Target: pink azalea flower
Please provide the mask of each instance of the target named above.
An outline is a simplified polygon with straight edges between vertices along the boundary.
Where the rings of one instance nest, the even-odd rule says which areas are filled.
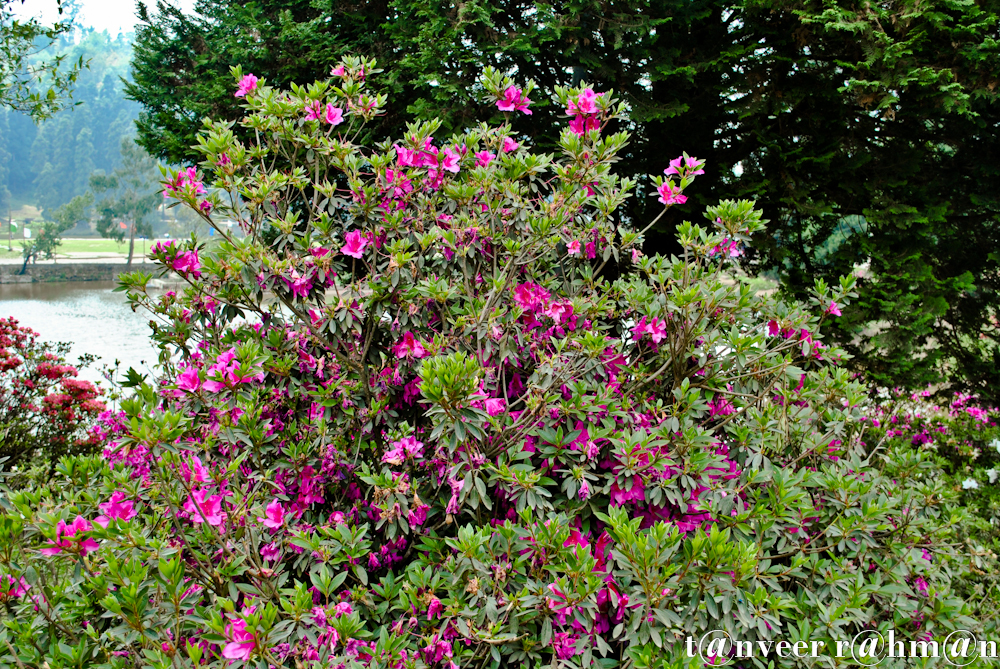
[[[412,436],[403,439],[398,443],[402,445],[407,455],[414,458],[421,457],[424,451],[424,444]]]
[[[408,511],[407,520],[411,527],[418,527],[422,525],[426,522],[427,512],[430,506],[422,504],[412,508]]]
[[[446,513],[450,514],[454,514],[458,512],[459,506],[458,508],[459,495],[464,486],[464,480],[449,478],[448,481],[452,491],[452,495],[446,508]]]
[[[26,581],[22,576],[18,581],[12,575],[7,575],[0,579],[0,598],[20,597],[27,593],[31,586]],[[2,584],[6,580],[6,585]]]
[[[177,192],[182,190],[191,191],[196,195],[200,195],[206,193],[203,183],[197,178],[197,173],[195,167],[191,167],[184,170],[179,170],[176,176],[171,180],[165,183],[164,197],[176,196]]]
[[[393,352],[398,358],[410,357],[418,359],[426,356],[426,351],[418,339],[409,331],[404,334],[402,340],[393,348]]]
[[[179,389],[190,392],[194,392],[198,390],[200,383],[198,371],[196,367],[189,367],[178,376],[177,384]]]
[[[693,157],[684,158],[684,155],[670,161],[670,166],[664,170],[664,175],[676,175],[680,176],[686,171],[689,176],[696,176],[704,173],[703,167],[705,163]]]
[[[303,109],[306,113],[306,120],[320,120],[322,113],[322,104],[318,101],[313,100],[306,103]]]
[[[232,621],[226,626],[225,635],[229,641],[225,646],[222,653],[224,658],[236,660],[245,660],[249,659],[255,648],[256,644],[253,634],[246,630],[246,622],[242,619],[237,619]]]
[[[683,204],[687,198],[681,192],[680,188],[674,186],[670,181],[666,181],[657,188],[659,195],[658,201],[666,205],[677,204]]]
[[[265,507],[265,517],[256,519],[266,527],[273,529],[281,527],[284,522],[285,511],[280,501],[275,499]]]
[[[273,542],[261,547],[260,552],[262,558],[268,561],[276,561],[280,555],[281,551],[277,542]]]
[[[198,456],[192,456],[190,459],[190,468],[186,462],[182,462],[181,467],[181,473],[185,482],[189,484],[193,482],[200,483],[206,483],[210,478],[210,473],[208,469],[202,462]]]
[[[496,103],[498,108],[502,111],[520,111],[528,115],[533,114],[527,107],[531,104],[531,100],[527,98],[519,88],[511,86],[505,90],[503,98]]]
[[[488,399],[484,402],[486,411],[489,416],[497,416],[503,413],[506,409],[506,401],[502,398],[495,398],[491,399]]]
[[[571,98],[568,103],[567,115],[581,115],[596,114],[598,111],[596,101],[599,96],[589,87],[582,90],[575,99]]]
[[[201,274],[200,269],[200,261],[196,251],[186,251],[176,256],[171,265],[173,269],[182,275],[190,274],[193,278],[200,278]]]
[[[385,452],[382,457],[381,461],[386,464],[397,466],[401,465],[405,458],[405,453],[401,445],[397,441],[391,449]]]
[[[442,164],[442,168],[446,171],[456,173],[460,171],[459,163],[460,155],[447,146],[443,151],[444,158]]]
[[[825,312],[826,314],[830,314],[834,316],[841,316],[842,313],[839,307],[835,301],[831,301]]]
[[[504,137],[503,148],[504,153],[508,153],[518,149],[520,145],[509,137]]]
[[[326,107],[325,120],[329,125],[336,126],[343,122],[343,109],[336,107],[331,103],[327,103]]]
[[[206,522],[212,526],[219,526],[225,521],[225,515],[222,509],[222,497],[218,495],[208,496],[208,490],[198,490],[193,492],[191,497],[184,503],[184,510],[191,514],[191,521],[195,524]]]
[[[572,240],[567,246],[567,248],[569,255],[580,255],[582,247],[580,240]]]
[[[357,230],[347,233],[345,240],[346,244],[341,248],[341,252],[345,255],[353,257],[358,259],[362,258],[364,250],[369,243]]]
[[[579,490],[578,495],[579,499],[583,500],[588,499],[591,494],[591,490],[587,481],[583,481]]]
[[[334,611],[335,617],[339,617],[342,615],[349,615],[353,612],[352,605],[348,602],[341,602],[334,606]]]
[[[293,296],[304,297],[302,298],[308,297],[309,293],[312,288],[312,278],[300,276],[297,271],[293,270],[290,279],[286,279],[286,282],[289,286],[292,292]]]
[[[235,97],[245,97],[247,94],[256,89],[259,80],[254,74],[248,74],[243,76],[238,85]]]
[[[524,283],[516,287],[513,292],[513,299],[524,311],[531,312],[545,309],[549,296],[548,292],[544,289],[537,285],[532,283]]]
[[[98,544],[91,537],[79,537],[78,535],[92,529],[93,525],[79,514],[74,521],[68,525],[62,520],[58,521],[56,531],[56,540],[39,550],[41,554],[48,555],[55,555],[65,550],[73,550],[75,541],[77,550],[83,555],[98,549]]]
[[[484,151],[475,152],[476,164],[477,167],[483,167],[487,166],[495,159],[495,155],[491,152],[484,150]]]
[[[111,519],[115,519],[128,520],[137,515],[137,511],[132,507],[134,503],[130,500],[126,500],[125,493],[119,490],[114,492],[109,501],[98,505],[99,509],[106,515],[99,516],[95,519],[95,523],[106,529]]]
[[[440,614],[443,609],[443,606],[439,598],[433,597],[428,605],[427,614],[427,620],[435,620]]]
[[[584,116],[580,115],[573,118],[570,122],[569,127],[575,134],[582,135],[587,131],[596,130],[600,130],[600,121],[597,117],[591,116]]]
[[[554,320],[557,325],[561,325],[571,318],[573,314],[573,308],[572,303],[567,300],[550,304],[545,314]]]
[[[341,77],[345,76],[345,69],[342,64],[335,67],[331,70],[330,75],[333,76]]]

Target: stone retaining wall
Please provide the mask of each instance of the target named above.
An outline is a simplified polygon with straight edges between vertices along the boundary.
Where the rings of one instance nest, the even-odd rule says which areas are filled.
[[[126,272],[126,265],[122,263],[84,263],[69,262],[65,263],[49,263],[29,265],[25,275],[19,275],[21,264],[0,264],[0,284],[13,283],[80,281],[114,281],[119,274]],[[153,263],[133,263],[130,271],[139,272],[156,273],[158,268]]]

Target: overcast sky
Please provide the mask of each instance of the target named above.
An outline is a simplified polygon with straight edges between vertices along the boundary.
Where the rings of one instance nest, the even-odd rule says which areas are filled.
[[[137,21],[135,0],[81,0],[82,9],[78,22],[81,26],[94,28],[99,31],[108,30],[112,36],[132,30]],[[11,6],[17,16],[26,18],[33,15],[46,23],[51,23],[59,19],[56,0],[27,0],[22,4],[16,0]],[[173,0],[174,4],[186,11],[191,11],[196,0]],[[147,0],[147,5],[151,8],[155,7],[155,0]]]

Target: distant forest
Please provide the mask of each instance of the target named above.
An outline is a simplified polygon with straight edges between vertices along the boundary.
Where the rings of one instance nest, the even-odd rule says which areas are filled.
[[[107,32],[84,29],[76,34],[78,42],[71,36],[49,47],[68,54],[68,60],[74,60],[81,56],[90,62],[89,68],[81,73],[73,94],[75,106],[58,113],[36,127],[28,116],[0,108],[0,219],[6,221],[9,209],[32,204],[48,213],[88,190],[88,179],[95,170],[111,171],[121,163],[120,146],[123,137],[134,133],[133,123],[140,109],[138,103],[124,99],[122,77],[128,78],[132,50],[131,35],[110,36]]]

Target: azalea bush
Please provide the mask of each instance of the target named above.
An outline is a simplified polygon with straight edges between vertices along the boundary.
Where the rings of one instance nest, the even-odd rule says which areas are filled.
[[[968,599],[978,607],[975,617],[987,624],[994,634],[1000,617],[1000,566],[997,561],[1000,550],[1000,409],[969,395],[957,392],[948,402],[933,398],[930,391],[913,393],[883,389],[875,397],[867,413],[869,439],[910,448],[919,452],[932,453],[937,457],[941,475],[969,513],[962,533],[969,553],[975,558],[967,589]]]
[[[68,364],[65,358],[70,346],[64,343],[57,344],[41,341],[38,334],[11,317],[0,318],[0,458],[7,458],[6,467],[23,469],[33,463],[47,466],[63,455],[91,452],[101,442],[87,430],[106,407],[100,400],[101,391],[90,382],[77,378],[80,368]]]
[[[0,518],[0,578],[9,579],[0,661],[28,666],[275,667],[661,667],[690,665],[683,639],[719,628],[741,639],[845,639],[870,626],[918,637],[978,626],[952,588],[973,565],[956,536],[962,517],[930,454],[899,448],[873,448],[862,439],[867,390],[837,365],[845,355],[815,334],[852,298],[853,278],[832,287],[818,281],[809,304],[790,303],[753,291],[734,262],[765,223],[750,201],[726,201],[704,212],[705,223],[678,226],[681,257],[645,257],[639,249],[652,220],[633,225],[615,214],[638,185],[612,172],[629,135],[614,130],[625,111],[612,92],[583,87],[556,91],[567,118],[557,154],[538,154],[503,121],[442,138],[436,121],[411,125],[403,137],[362,142],[388,101],[368,86],[378,71],[370,60],[346,59],[326,80],[281,91],[238,69],[233,71],[254,143],[242,144],[225,123],[209,123],[200,141],[201,167],[166,174],[165,195],[211,224],[223,241],[207,249],[199,239],[157,245],[155,259],[189,286],[160,296],[146,291],[149,274],[123,278],[129,299],[155,317],[154,339],[171,358],[157,378],[141,383],[94,432],[108,441],[102,457],[65,458],[49,486],[7,495]],[[687,154],[671,161],[641,189],[666,207],[684,206],[685,192],[709,166]],[[506,116],[531,113],[533,90],[488,70],[480,89]]]

